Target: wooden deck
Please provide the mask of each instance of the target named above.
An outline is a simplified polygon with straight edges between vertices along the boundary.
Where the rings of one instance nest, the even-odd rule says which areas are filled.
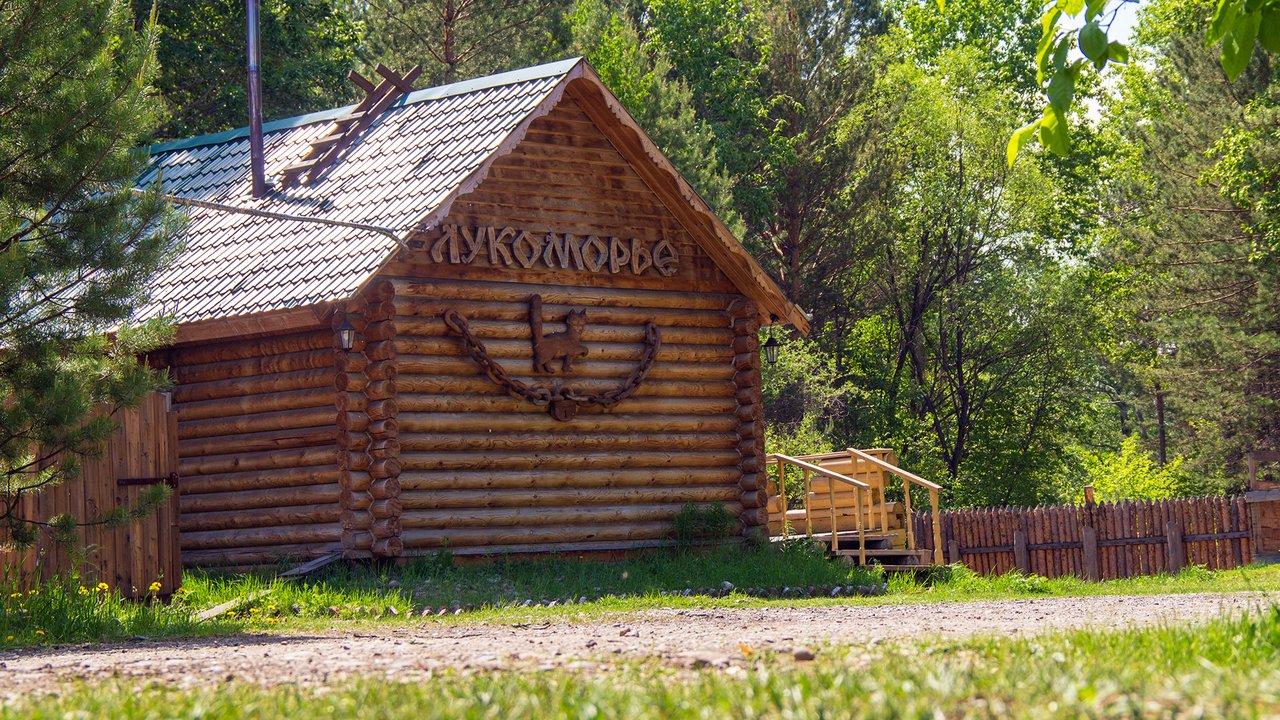
[[[769,529],[772,540],[782,541],[795,536],[807,536],[825,545],[829,553],[860,565],[876,564],[891,570],[914,570],[943,563],[939,542],[933,542],[934,551],[924,549],[910,521],[914,501],[917,507],[927,498],[936,522],[941,487],[897,467],[896,453],[890,449],[857,450],[851,448],[841,452],[796,456],[773,454],[766,456],[770,468],[768,488]]]

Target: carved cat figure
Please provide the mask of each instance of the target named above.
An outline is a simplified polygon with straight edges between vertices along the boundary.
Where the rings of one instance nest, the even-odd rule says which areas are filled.
[[[534,294],[530,299],[529,318],[532,332],[533,352],[533,363],[535,372],[553,373],[552,364],[556,359],[562,359],[561,369],[566,372],[572,369],[573,358],[584,357],[588,354],[588,349],[580,340],[586,324],[586,312],[582,310],[573,310],[567,314],[564,321],[567,327],[565,331],[543,335],[542,297]]]

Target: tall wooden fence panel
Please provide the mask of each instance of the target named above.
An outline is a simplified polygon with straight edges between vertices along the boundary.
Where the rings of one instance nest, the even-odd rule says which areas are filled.
[[[943,554],[950,563],[960,562],[982,574],[1001,574],[1015,569],[1048,577],[1073,576],[1091,579],[1114,579],[1178,571],[1188,565],[1201,565],[1213,570],[1234,568],[1252,562],[1249,514],[1243,497],[1208,497],[1161,501],[1140,501],[1077,506],[1018,507],[948,511],[941,514]],[[923,547],[933,550],[932,519],[925,513],[916,513],[913,520]]]
[[[137,409],[121,411],[114,417],[118,427],[100,456],[83,459],[81,478],[23,497],[19,515],[27,519],[44,522],[60,514],[70,514],[81,520],[98,517],[116,507],[136,506],[146,486],[177,473],[176,416],[167,410],[162,395],[152,392]],[[161,582],[160,595],[172,594],[180,585],[182,568],[177,539],[177,492],[154,514],[117,528],[90,524],[79,528],[76,548],[83,548],[83,556],[65,546],[51,542],[45,532],[36,546],[24,552],[0,552],[4,573],[17,572],[29,578],[48,578],[75,572],[87,586],[104,581],[127,596],[146,596],[153,581]]]

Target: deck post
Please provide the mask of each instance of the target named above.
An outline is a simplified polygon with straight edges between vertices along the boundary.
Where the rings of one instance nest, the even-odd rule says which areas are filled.
[[[913,550],[918,550],[915,536],[913,524],[909,521],[912,516],[911,490],[910,483],[906,478],[903,479],[904,497],[904,521],[908,549]]]
[[[941,528],[941,519],[939,507],[939,491],[935,489],[930,489],[930,496],[932,521],[933,553],[933,559],[935,565],[943,565],[942,533]]]
[[[788,538],[790,534],[790,528],[788,518],[788,505],[785,484],[785,466],[783,460],[777,459],[778,479],[778,487],[781,510],[782,526],[782,533],[784,538]]]
[[[864,513],[862,487],[855,487],[855,498],[857,517],[857,528],[859,543],[859,561],[861,566],[866,567],[866,539],[864,525]]]
[[[806,530],[806,534],[811,537],[813,533],[811,510],[812,482],[811,471],[807,468],[803,468],[804,503]]]
[[[831,534],[832,539],[831,544],[831,550],[833,554],[838,553],[839,549],[839,534],[835,501],[835,481],[828,477],[828,494]]]

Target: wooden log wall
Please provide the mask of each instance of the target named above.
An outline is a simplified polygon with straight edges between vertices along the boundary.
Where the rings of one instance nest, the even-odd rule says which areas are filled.
[[[178,419],[180,538],[183,564],[193,567],[253,565],[323,555],[341,546],[342,528],[339,501],[346,474],[337,464],[337,438],[347,413],[363,412],[363,407],[335,411],[335,365],[333,332],[326,326],[307,331],[175,348],[170,357],[175,386],[173,400]]]
[[[1208,497],[1150,502],[1141,501],[1075,506],[1056,506],[946,511],[941,515],[944,556],[948,562],[960,562],[983,574],[1000,574],[1015,569],[1048,577],[1070,576],[1105,580],[1178,571],[1188,565],[1201,565],[1211,570],[1230,569],[1252,562],[1250,518],[1243,497]],[[931,519],[924,513],[916,513],[914,520],[922,546],[932,549]]]
[[[743,299],[733,303],[728,310],[733,329],[734,373],[735,399],[738,405],[735,413],[739,421],[738,444],[742,474],[740,481],[742,513],[739,517],[745,537],[767,537],[769,529],[769,498],[764,454],[764,415],[758,334],[760,327],[756,309],[752,303]]]
[[[363,293],[349,302],[345,314],[336,312],[333,323],[335,331],[345,318],[357,331],[356,342],[350,351],[337,350],[336,400],[340,429],[337,435],[339,468],[342,472],[342,544],[347,556],[398,557],[403,549],[400,534],[400,450],[398,426],[395,304],[393,283],[383,280],[375,283]]]
[[[529,550],[620,549],[668,544],[674,519],[684,503],[722,503],[751,528],[764,523],[754,475],[744,481],[743,465],[759,454],[758,375],[754,329],[737,290],[577,104],[567,98],[550,114],[534,122],[520,145],[489,167],[486,180],[457,200],[441,226],[410,241],[420,250],[389,265],[383,275],[395,282],[401,537],[407,555],[447,547],[456,553]],[[616,389],[634,371],[645,347],[644,323],[651,320],[661,329],[662,343],[652,370],[635,394],[610,410],[585,405],[571,422],[556,421],[543,408],[511,396],[483,374],[458,337],[447,331],[441,314],[457,310],[511,376],[530,383],[564,382],[584,394]],[[541,295],[546,333],[563,332],[566,313],[585,309],[588,319],[582,339],[589,353],[567,373],[533,373],[529,298]],[[602,238],[597,246],[610,248],[609,262],[583,270],[546,252],[518,260],[546,235]],[[661,246],[673,249],[660,269],[648,261],[626,263],[616,254]],[[512,242],[507,227],[527,231],[534,240],[502,247],[481,247],[474,238]],[[451,233],[470,242],[450,246]]]

